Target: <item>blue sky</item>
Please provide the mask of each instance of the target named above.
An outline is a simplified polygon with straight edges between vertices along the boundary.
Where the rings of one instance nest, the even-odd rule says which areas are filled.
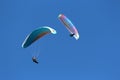
[[[45,0],[0,0],[0,28],[1,39],[0,43],[1,48],[0,50],[1,54],[0,61],[1,65],[0,66],[0,80],[56,80],[120,80],[120,57],[119,59],[120,53],[120,1],[118,0],[67,0],[63,1],[59,0],[55,1]],[[37,65],[32,62],[31,58],[33,53],[35,52],[32,46],[26,49],[21,48],[21,45],[27,35],[37,27],[45,26],[45,24],[57,30],[57,35],[50,35],[45,37],[38,41],[39,45],[35,42],[34,46],[38,45],[39,54],[40,52],[39,59],[39,64]],[[77,28],[80,34],[80,38],[77,42],[74,38],[69,37],[69,33],[66,29],[57,18],[60,13],[65,14],[74,24]]]

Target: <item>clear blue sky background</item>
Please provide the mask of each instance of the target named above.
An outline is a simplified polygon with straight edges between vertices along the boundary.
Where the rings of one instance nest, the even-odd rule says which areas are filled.
[[[0,32],[1,36],[0,43],[0,80],[120,80],[120,0],[62,0],[34,0],[0,0]],[[21,44],[27,35],[36,28],[47,25],[57,30],[57,35],[50,35],[43,38],[39,41],[39,54],[40,52],[39,60],[39,64],[34,64],[31,59],[32,55],[34,52],[34,48],[30,47],[26,49],[21,48]],[[69,37],[69,33],[66,29],[57,18],[60,13],[65,14],[74,24],[77,28],[80,34],[80,38],[77,42],[74,38]],[[34,46],[36,45],[38,44],[34,44]]]

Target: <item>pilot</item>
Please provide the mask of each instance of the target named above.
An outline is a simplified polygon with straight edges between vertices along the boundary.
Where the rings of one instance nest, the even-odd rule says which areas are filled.
[[[39,63],[34,55],[32,58],[32,61],[36,63],[37,65]]]
[[[72,37],[76,34],[73,33],[69,35],[71,36],[69,37]]]

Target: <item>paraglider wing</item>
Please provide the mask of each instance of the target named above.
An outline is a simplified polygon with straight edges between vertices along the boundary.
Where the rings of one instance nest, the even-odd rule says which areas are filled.
[[[79,34],[77,30],[70,20],[64,15],[62,14],[61,13],[58,17],[62,23],[63,23],[70,33],[70,34],[74,34],[73,36],[77,41],[79,38]]]
[[[53,29],[53,28],[46,26],[43,27],[40,27],[35,30],[27,36],[22,45],[23,48],[26,48],[31,45],[31,44],[39,39],[47,34],[53,33],[51,34],[56,34],[56,30]]]

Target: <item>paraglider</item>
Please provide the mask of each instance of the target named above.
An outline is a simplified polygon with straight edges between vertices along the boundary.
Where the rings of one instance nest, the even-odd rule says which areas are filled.
[[[64,15],[63,14],[59,14],[58,18],[59,18],[62,23],[63,23],[70,33],[70,36],[75,38],[77,41],[79,38],[79,34],[77,30],[70,20]]]
[[[46,26],[42,27],[40,27],[35,30],[27,36],[22,45],[23,48],[26,48],[39,39],[48,34],[53,33],[51,34],[56,34],[56,30],[53,29],[53,28]]]
[[[41,38],[48,34],[56,34],[56,30],[52,28],[47,26],[42,26],[44,27],[40,27],[31,32],[26,38],[22,44],[22,48],[27,48],[28,47],[36,41]],[[38,64],[37,57],[35,56],[33,56],[32,59],[33,62],[37,64]]]

